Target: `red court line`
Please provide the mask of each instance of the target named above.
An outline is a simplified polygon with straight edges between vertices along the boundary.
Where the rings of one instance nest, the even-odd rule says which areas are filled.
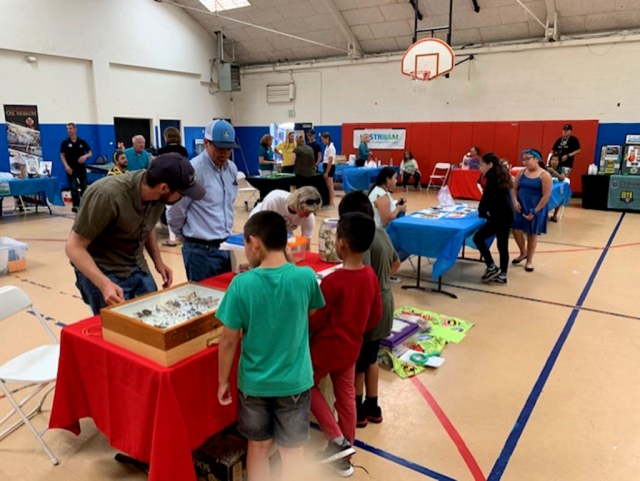
[[[429,405],[449,436],[451,438],[471,472],[475,481],[486,481],[486,478],[482,472],[477,462],[462,438],[449,419],[435,399],[420,380],[416,377],[412,377],[411,380],[413,384]]]

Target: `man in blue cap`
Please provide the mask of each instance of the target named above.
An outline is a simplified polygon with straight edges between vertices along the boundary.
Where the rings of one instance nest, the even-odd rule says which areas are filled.
[[[234,203],[238,193],[237,176],[238,170],[235,164],[229,160],[233,148],[239,147],[235,141],[235,131],[229,122],[222,120],[215,120],[206,125],[204,137],[204,151],[190,161],[196,173],[196,181],[206,189],[206,197],[196,201],[185,197],[166,211],[169,226],[183,241],[182,252],[188,281],[197,281],[220,274],[231,271],[230,253],[219,249],[220,245],[232,234],[234,218]]]

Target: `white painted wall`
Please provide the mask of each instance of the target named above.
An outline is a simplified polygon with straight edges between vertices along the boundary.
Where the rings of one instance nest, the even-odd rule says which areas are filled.
[[[526,120],[598,119],[603,122],[618,122],[637,121],[640,108],[639,65],[633,60],[640,55],[640,43],[627,43],[549,48],[509,53],[486,53],[478,55],[476,60],[458,66],[449,79],[440,78],[428,83],[425,96],[414,96],[410,79],[401,75],[399,61],[325,68],[318,64],[309,70],[293,71],[296,88],[295,104],[266,104],[266,84],[289,82],[290,73],[253,73],[248,69],[242,79],[242,92],[234,94],[233,115],[237,125],[256,126],[288,120],[288,110],[295,108],[296,114],[294,121],[310,121],[320,125],[337,125],[348,122]]]
[[[1,0],[0,5],[0,103],[22,103],[37,104],[41,123],[61,123],[66,122],[112,124],[115,116],[134,116],[154,119],[156,125],[160,118],[181,118],[183,125],[203,125],[214,116],[230,116],[229,94],[210,95],[208,91],[209,61],[215,54],[215,40],[196,22],[181,9],[149,0]],[[24,61],[25,55],[36,55],[39,63],[31,65]]]

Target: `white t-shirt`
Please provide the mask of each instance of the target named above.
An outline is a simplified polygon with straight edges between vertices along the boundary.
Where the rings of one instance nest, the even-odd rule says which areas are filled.
[[[381,197],[388,197],[390,204],[390,210],[391,212],[395,211],[397,202],[391,197],[391,194],[379,186],[376,186],[369,195],[369,199],[373,205],[374,213],[374,218],[376,225],[384,228],[387,225],[383,225],[377,208],[375,202]]]
[[[254,216],[257,212],[266,211],[273,211],[282,215],[285,219],[288,231],[293,232],[296,228],[300,226],[302,231],[302,235],[308,239],[311,239],[315,225],[315,217],[313,213],[308,217],[301,217],[296,213],[290,213],[287,203],[290,193],[282,190],[274,190],[267,195],[262,202],[257,205],[252,211],[249,217]]]
[[[333,157],[333,164],[335,164],[336,150],[333,143],[331,143],[325,148],[323,158],[323,163],[328,163],[329,159],[329,158]]]

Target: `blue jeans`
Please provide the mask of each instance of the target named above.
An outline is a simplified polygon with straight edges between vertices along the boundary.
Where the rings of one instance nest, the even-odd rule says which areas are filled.
[[[121,279],[112,274],[104,273],[108,278],[123,289],[124,296],[125,300],[129,300],[147,293],[157,291],[157,286],[151,274],[147,274],[138,267],[136,267],[127,278]],[[101,308],[107,307],[107,305],[100,290],[83,274],[79,270],[75,269],[76,279],[76,285],[82,296],[83,301],[91,307],[94,315],[99,314]]]
[[[230,252],[221,250],[212,246],[194,243],[185,241],[182,248],[183,257],[187,278],[190,281],[198,282],[211,277],[231,271],[231,265]]]

